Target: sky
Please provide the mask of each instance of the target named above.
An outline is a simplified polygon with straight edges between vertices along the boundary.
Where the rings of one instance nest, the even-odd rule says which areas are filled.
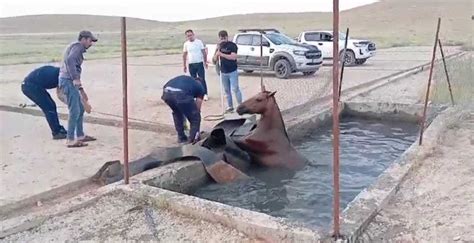
[[[332,12],[332,0],[292,0],[288,1],[280,0],[197,0],[12,0],[0,1],[0,17],[7,17],[27,15],[50,14],[83,14],[100,15],[132,17],[170,22],[175,21],[191,20],[222,16],[237,14],[258,13],[301,12],[309,12],[313,11],[328,12]],[[344,10],[375,2],[378,0],[340,0],[340,9]]]

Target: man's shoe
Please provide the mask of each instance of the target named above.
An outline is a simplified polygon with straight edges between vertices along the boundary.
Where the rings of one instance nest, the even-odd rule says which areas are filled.
[[[232,107],[230,107],[226,109],[225,113],[230,113],[234,112],[234,108]]]
[[[184,138],[178,138],[178,140],[177,141],[179,145],[180,143],[180,145],[188,143],[188,138],[186,137],[182,137]]]
[[[64,139],[68,136],[67,135],[66,133],[60,133],[62,132],[55,134],[53,136],[53,140],[57,140]]]

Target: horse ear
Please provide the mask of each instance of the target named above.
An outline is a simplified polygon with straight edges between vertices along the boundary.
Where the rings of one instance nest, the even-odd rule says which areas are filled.
[[[275,92],[271,92],[268,96],[269,97],[271,97],[275,95],[277,91],[273,91]]]

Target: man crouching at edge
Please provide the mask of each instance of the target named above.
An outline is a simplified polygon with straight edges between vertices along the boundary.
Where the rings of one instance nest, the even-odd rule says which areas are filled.
[[[204,88],[199,78],[195,79],[189,76],[181,75],[170,80],[164,85],[162,99],[171,109],[175,127],[178,138],[178,143],[182,144],[187,143],[193,143],[199,139],[201,117],[200,112],[203,98],[205,94]],[[190,128],[189,139],[184,132],[184,117],[190,122]]]

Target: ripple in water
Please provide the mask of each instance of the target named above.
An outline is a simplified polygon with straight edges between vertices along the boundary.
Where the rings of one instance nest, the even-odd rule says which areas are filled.
[[[309,226],[327,226],[332,218],[332,152],[331,127],[327,126],[319,129],[302,142],[294,145],[305,157],[310,158],[310,163],[302,170],[293,175],[281,170],[257,168],[248,173],[254,178],[248,181],[225,185],[211,184],[199,189],[194,195],[203,198],[218,202],[300,222]],[[415,141],[418,129],[416,124],[410,123],[368,120],[357,118],[342,118],[340,126],[341,130],[340,143],[341,149],[340,160],[341,210],[365,188],[369,185],[397,158]]]

